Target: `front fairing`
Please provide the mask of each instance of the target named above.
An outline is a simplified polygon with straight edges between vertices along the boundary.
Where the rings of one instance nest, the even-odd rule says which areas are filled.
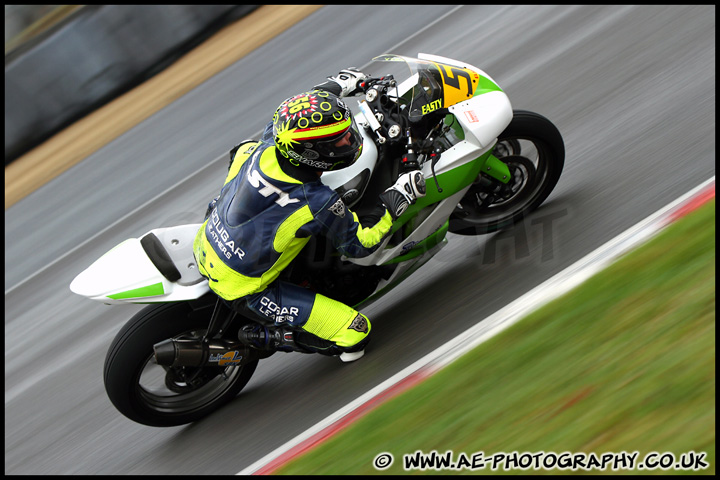
[[[426,55],[422,59],[390,54],[386,54],[374,58],[370,68],[383,72],[379,75],[392,74],[397,83],[394,100],[405,109],[411,122],[417,122],[425,116],[450,107],[473,97],[481,83],[479,73],[471,67],[459,64],[452,60]]]
[[[477,91],[482,79],[474,67],[458,63],[454,60],[424,54],[420,54],[421,58],[414,58],[391,54],[375,57],[366,71],[373,78],[388,78],[392,76],[397,86],[386,93],[390,101],[396,104],[407,116],[411,123],[419,122],[432,113],[442,113],[450,107],[468,99]],[[322,175],[322,182],[336,190],[350,208],[361,198],[367,180],[374,170],[378,152],[374,142],[374,135],[366,129],[360,129],[364,138],[362,154],[358,162],[351,167],[336,171],[326,172]],[[363,113],[357,112],[358,123],[363,124],[367,123]]]

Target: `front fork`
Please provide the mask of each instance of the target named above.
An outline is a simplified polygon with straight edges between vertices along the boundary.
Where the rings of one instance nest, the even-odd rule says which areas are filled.
[[[493,155],[492,154],[487,157],[484,165],[481,169],[481,174],[491,178],[502,184],[507,184],[512,178],[509,167],[503,162]]]

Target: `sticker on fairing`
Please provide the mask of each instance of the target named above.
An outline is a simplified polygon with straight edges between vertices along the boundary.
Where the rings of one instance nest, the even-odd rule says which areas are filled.
[[[124,299],[159,296],[164,294],[164,288],[162,282],[160,282],[155,284],[139,288],[110,295],[107,295],[108,298],[119,300],[120,299]]]
[[[469,69],[456,67],[439,63],[435,63],[441,73],[444,86],[444,99],[443,106],[447,108],[472,97],[478,84],[479,78],[479,74]]]
[[[469,111],[464,111],[464,113],[470,123],[475,123],[479,121],[479,119],[475,113],[476,112],[472,111],[468,110]]]
[[[217,362],[218,366],[223,366],[236,365],[242,361],[243,357],[238,351],[234,351],[219,355],[221,354],[210,355],[208,361],[213,363]]]

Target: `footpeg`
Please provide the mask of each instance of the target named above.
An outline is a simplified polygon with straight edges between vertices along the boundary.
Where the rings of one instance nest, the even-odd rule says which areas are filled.
[[[270,328],[257,324],[244,325],[239,331],[238,334],[239,341],[245,345],[258,349],[263,350],[295,351],[298,350],[295,341],[293,331],[280,328]]]

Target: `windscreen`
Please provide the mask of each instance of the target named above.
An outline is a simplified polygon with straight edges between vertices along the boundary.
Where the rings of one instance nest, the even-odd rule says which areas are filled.
[[[386,54],[373,59],[371,76],[378,77],[389,74],[393,75],[398,84],[397,95],[399,99],[399,104],[407,106],[410,120],[414,121],[439,109],[448,107],[472,97],[477,87],[479,80],[479,75],[475,71],[450,65],[435,61],[425,60],[390,54]]]

